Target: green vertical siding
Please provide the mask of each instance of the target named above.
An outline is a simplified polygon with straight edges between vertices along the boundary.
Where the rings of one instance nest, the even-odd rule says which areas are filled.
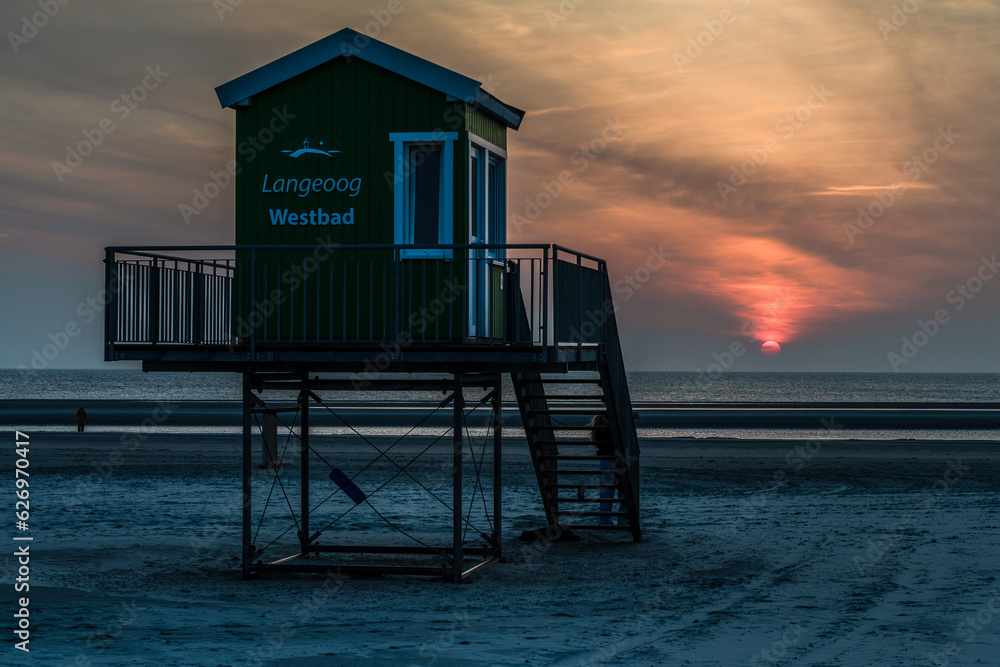
[[[506,150],[506,126],[491,115],[477,107],[467,108],[466,118],[467,120],[466,129],[470,132],[492,143],[502,149]]]
[[[341,244],[393,243],[393,193],[385,174],[393,171],[393,148],[388,136],[394,132],[461,131],[462,127],[445,127],[445,112],[453,107],[441,93],[376,66],[357,59],[351,61],[341,58],[316,68],[253,97],[253,107],[237,109],[237,145],[247,147],[243,154],[237,152],[237,244],[314,244],[318,238]],[[324,192],[301,197],[296,193],[261,193],[264,175],[269,175],[269,187],[279,177],[299,179],[332,178],[361,179],[361,191],[356,195]],[[326,161],[295,161],[279,152],[288,141],[305,136],[321,136],[347,143],[345,155]],[[293,213],[317,209],[339,213],[354,208],[354,224],[338,226],[272,226],[269,210],[286,208]],[[253,150],[245,138],[269,133],[268,125],[276,111],[296,116],[262,151]]]
[[[388,136],[400,132],[458,132],[459,140],[454,144],[454,243],[468,243],[468,131],[505,148],[505,126],[481,111],[446,99],[444,94],[360,59],[338,58],[255,95],[251,107],[237,108],[236,244],[241,245],[323,245],[394,244],[393,146]],[[244,270],[238,278],[243,289],[242,320],[247,323],[263,301],[269,301],[267,325],[257,328],[258,335],[279,340],[350,339],[385,339],[393,333],[394,318],[406,323],[441,292],[445,280],[457,281],[465,269],[462,261],[413,264],[403,296],[392,292],[391,283],[391,254],[372,251],[350,252],[340,248],[333,259],[317,262],[301,253],[270,251],[256,253],[262,264],[254,282]],[[301,148],[301,139],[308,136],[314,149],[318,137],[345,144],[344,154],[323,162],[295,160],[280,151]],[[302,181],[337,179],[339,183],[361,180],[356,196],[347,192],[275,192],[278,179]],[[327,215],[352,215],[353,225],[272,225],[272,210],[297,214],[320,210]],[[448,307],[455,310],[435,317],[433,337],[462,336],[465,301],[460,298]],[[270,192],[263,192],[265,175]]]

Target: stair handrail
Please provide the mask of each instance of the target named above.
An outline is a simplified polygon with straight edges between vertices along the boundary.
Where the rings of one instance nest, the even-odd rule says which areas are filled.
[[[634,513],[632,531],[637,540],[639,533],[639,514],[640,448],[634,421],[633,411],[614,309],[609,307],[602,329],[605,352],[603,365],[606,370],[608,385],[605,389],[612,401],[613,406],[608,406],[609,421],[617,431],[621,445],[620,455],[625,459],[624,463],[628,474],[625,477],[625,491],[630,500],[629,506],[634,508]],[[611,292],[610,280],[606,280],[603,287],[606,298],[610,298]]]

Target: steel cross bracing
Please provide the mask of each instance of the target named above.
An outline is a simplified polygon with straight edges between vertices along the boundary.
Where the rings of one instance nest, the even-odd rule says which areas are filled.
[[[246,375],[244,379],[244,443],[243,572],[245,577],[271,571],[442,575],[455,582],[500,556],[501,524],[501,392],[499,375],[457,374],[443,381],[370,381],[373,390],[412,389],[416,387],[445,388],[451,393],[413,426],[386,446],[380,446],[353,426],[315,392],[327,386],[342,388],[344,383],[335,380],[279,379]],[[451,518],[451,544],[440,545],[441,535],[428,535],[427,516],[398,516],[400,506],[378,506],[387,488],[401,477],[448,512]],[[317,445],[316,434],[310,427],[310,413],[317,405],[335,418],[349,434],[372,450],[375,457],[348,475],[337,467],[338,459],[349,461],[345,446],[323,449]],[[336,528],[343,519],[363,506],[406,541],[402,544],[345,544]],[[423,457],[450,434],[452,438],[451,461],[438,477],[452,480],[452,497],[450,503],[429,487],[416,471]],[[435,414],[450,406],[453,413],[452,424],[420,447],[406,460],[393,451]],[[251,519],[254,505],[253,429],[254,421],[266,452],[260,467],[271,477],[256,527]],[[260,390],[296,390],[295,406],[273,407],[252,390],[255,385]],[[310,493],[318,478],[310,469],[312,459],[320,460],[331,473],[323,499],[314,503]],[[261,537],[268,513],[287,509],[287,526]],[[386,564],[386,557],[436,556],[435,565]],[[282,539],[294,530],[297,538],[296,552],[271,560],[263,557],[288,544]],[[489,411],[477,449],[475,428],[469,425],[470,415],[483,408]],[[322,554],[369,554],[369,562],[326,562]],[[471,460],[472,490],[467,499],[463,499],[463,471],[465,460]],[[367,474],[381,463],[390,466],[376,486]],[[487,500],[487,486],[482,476],[492,466],[492,508]],[[265,433],[267,418],[261,424],[260,414],[274,413],[273,433]],[[466,405],[465,391],[480,388],[484,395]],[[326,517],[322,512],[335,498],[345,505]],[[275,443],[278,423],[286,431],[280,454]],[[297,487],[286,467],[296,465],[300,468]],[[480,546],[470,545],[470,534],[481,539]],[[335,537],[336,544],[320,542],[322,536]],[[293,414],[289,421],[276,416],[281,411]],[[322,527],[314,531],[313,522],[321,517]],[[291,496],[299,494],[297,511]],[[486,454],[493,442],[492,461]],[[467,559],[479,558],[467,569]],[[297,449],[298,460],[291,460]]]

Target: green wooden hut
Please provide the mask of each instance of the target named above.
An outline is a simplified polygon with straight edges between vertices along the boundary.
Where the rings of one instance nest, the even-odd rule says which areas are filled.
[[[418,339],[488,338],[502,336],[503,246],[506,242],[506,130],[519,128],[524,112],[500,101],[474,80],[347,28],[216,88],[221,105],[236,110],[236,242],[238,246],[314,246],[313,250],[263,251],[256,257],[257,275],[240,274],[238,331],[254,327],[258,340],[385,340],[390,332]]]

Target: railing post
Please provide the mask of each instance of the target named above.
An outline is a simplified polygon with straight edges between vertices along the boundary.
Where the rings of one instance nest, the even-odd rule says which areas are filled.
[[[203,339],[202,330],[205,319],[203,311],[204,305],[203,290],[204,276],[203,271],[205,266],[200,262],[196,263],[197,269],[192,275],[193,284],[192,289],[192,345],[200,345]]]
[[[105,361],[114,361],[114,350],[117,334],[116,328],[118,304],[117,273],[115,263],[115,252],[110,248],[105,248],[105,288],[108,294],[109,300],[105,313]]]
[[[540,331],[541,335],[541,342],[543,350],[543,359],[546,363],[549,359],[548,338],[549,329],[548,312],[548,295],[549,247],[546,247],[543,252],[542,269],[540,277],[540,282],[542,306]]]
[[[149,309],[147,324],[148,328],[147,333],[147,338],[151,344],[155,344],[159,342],[160,289],[160,282],[159,261],[153,258],[150,269],[148,288],[147,308]]]
[[[257,327],[252,324],[253,314],[256,308],[257,294],[257,287],[258,277],[256,255],[256,248],[251,248],[248,271],[250,283],[249,298],[249,302],[245,311],[241,313],[241,317],[245,316],[250,338],[249,344],[250,350],[249,358],[252,361],[256,359],[256,351]]]
[[[557,360],[558,356],[559,343],[558,339],[560,334],[560,314],[559,309],[560,303],[559,284],[558,286],[559,267],[558,250],[557,246],[553,245],[551,275],[552,305],[552,319],[553,349]]]
[[[393,247],[393,267],[392,271],[393,289],[393,309],[392,340],[397,341],[401,340],[401,325],[403,305],[402,304],[402,273],[401,248]]]
[[[610,312],[603,312],[602,323],[600,329],[600,338],[598,342],[598,358],[603,361],[608,358],[607,353],[607,349],[609,337],[608,333],[612,316],[614,311],[614,305],[610,289],[610,278],[608,274],[606,261],[602,260],[598,265],[600,276],[602,297],[600,302],[602,311],[610,308]]]
[[[584,313],[583,309],[584,301],[584,286],[582,260],[581,256],[577,254],[578,293],[578,314],[579,319],[578,324],[578,351],[577,360],[582,359]]]

